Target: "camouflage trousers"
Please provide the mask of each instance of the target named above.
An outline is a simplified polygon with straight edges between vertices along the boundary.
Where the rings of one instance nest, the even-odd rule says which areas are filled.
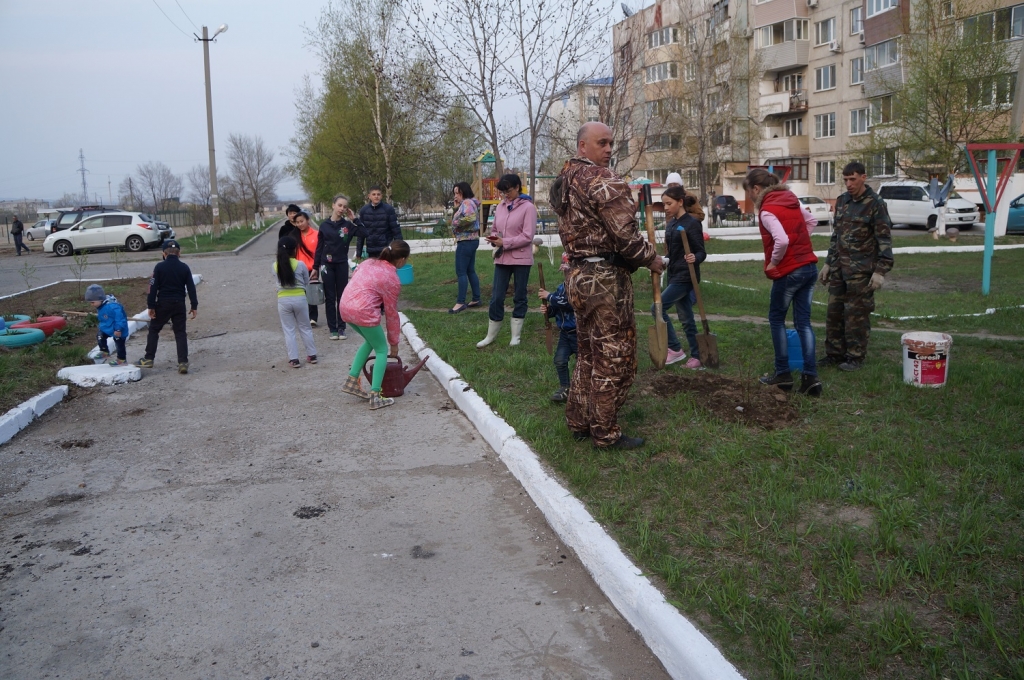
[[[609,446],[621,437],[621,429],[617,423],[617,413],[625,401],[636,374],[636,333],[632,279],[626,270],[604,262],[582,262],[572,266],[566,278],[568,299],[576,313],[578,346],[577,361],[570,385],[566,413],[568,427],[574,432],[589,432],[596,446]]]
[[[843,278],[840,273],[832,277],[829,283],[829,296],[826,317],[826,331],[825,348],[827,356],[842,360],[848,359],[863,360],[866,354],[870,332],[870,314],[875,309],[874,294],[868,287],[871,273]]]

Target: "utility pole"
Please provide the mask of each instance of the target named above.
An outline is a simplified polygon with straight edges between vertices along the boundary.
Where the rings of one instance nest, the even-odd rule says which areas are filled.
[[[130,210],[134,210],[135,208],[134,202],[133,183],[131,176],[129,176],[128,181],[129,185],[130,201]]]
[[[82,196],[83,204],[88,204],[88,195],[86,179],[86,173],[88,172],[84,164],[84,154],[83,149],[80,148],[80,153],[79,157],[80,161],[80,168],[78,172],[80,172],[82,176]]]
[[[212,37],[208,37],[208,30],[206,26],[202,26],[202,37],[195,36],[197,40],[203,42],[207,122],[209,153],[209,169],[211,194],[210,198],[212,211],[213,227],[213,237],[220,237],[219,199],[218,195],[212,108],[211,79],[210,74],[209,43],[222,33],[228,30],[227,24],[222,24],[217,30]]]
[[[108,200],[112,205],[113,203],[112,198],[111,179],[109,175],[108,178]]]

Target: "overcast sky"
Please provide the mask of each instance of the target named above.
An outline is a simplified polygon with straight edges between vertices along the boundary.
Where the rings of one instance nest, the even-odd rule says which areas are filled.
[[[108,201],[108,178],[115,201],[119,182],[141,162],[163,161],[177,174],[208,161],[202,45],[192,38],[195,26],[209,25],[211,35],[222,22],[231,28],[210,45],[214,120],[218,168],[227,169],[226,142],[229,133],[260,135],[282,163],[286,161],[282,154],[294,132],[295,93],[305,73],[317,77],[318,59],[305,45],[304,27],[315,24],[323,0],[296,0],[269,3],[237,0],[0,0],[0,93],[0,198],[56,198],[67,192],[81,192],[78,152],[84,150],[89,196]],[[278,189],[282,198],[302,195],[300,184],[291,178]]]

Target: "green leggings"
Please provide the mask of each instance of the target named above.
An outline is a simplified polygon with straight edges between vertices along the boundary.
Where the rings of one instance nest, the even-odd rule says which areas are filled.
[[[389,346],[382,325],[374,327],[364,327],[350,323],[349,326],[357,332],[365,340],[356,353],[349,376],[358,378],[369,357],[371,350],[375,353],[376,357],[373,369],[371,391],[380,392],[386,369]]]

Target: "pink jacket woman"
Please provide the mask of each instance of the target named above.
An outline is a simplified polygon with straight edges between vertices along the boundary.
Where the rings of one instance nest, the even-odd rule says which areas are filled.
[[[502,238],[501,253],[494,258],[495,264],[508,265],[533,265],[533,252],[532,247],[537,225],[538,213],[531,196],[521,194],[510,202],[504,199],[495,209],[495,217],[491,234],[498,235]]]

